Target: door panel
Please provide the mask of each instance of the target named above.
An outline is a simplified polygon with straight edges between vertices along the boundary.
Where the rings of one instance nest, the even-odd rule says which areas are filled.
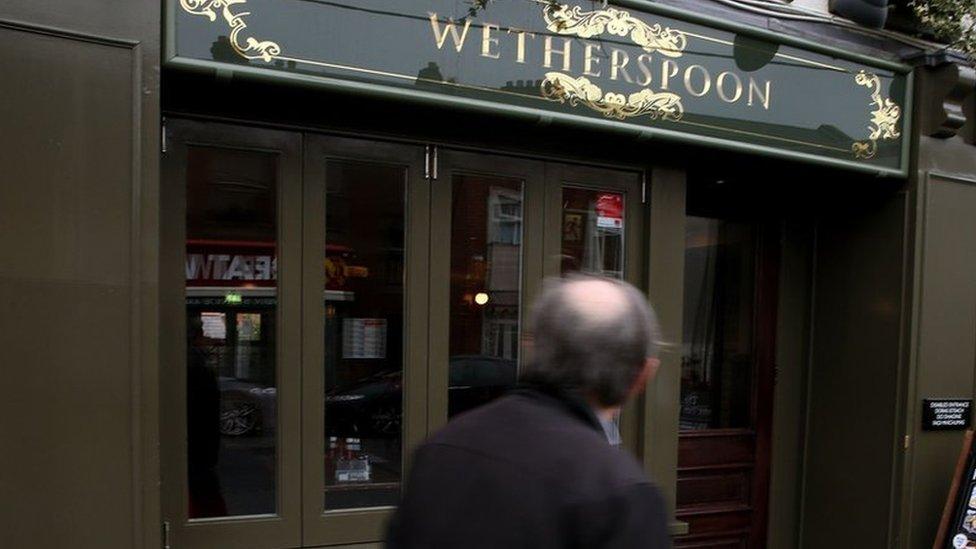
[[[702,468],[696,471],[690,471],[678,481],[679,486],[678,491],[681,497],[676,503],[680,506],[687,506],[691,504],[730,504],[746,500],[750,492],[751,484],[751,477],[749,469],[741,466],[730,466],[714,468]]]
[[[546,163],[546,222],[544,242],[544,268],[546,276],[561,276],[575,272],[605,276],[625,280],[638,287],[643,287],[645,259],[644,243],[646,229],[644,215],[645,209],[640,174],[635,172],[556,163]],[[635,398],[625,405],[618,422],[622,445],[636,454],[640,437],[638,416],[639,404]]]
[[[432,181],[431,320],[429,407],[430,430],[434,430],[452,416],[493,399],[515,385],[521,351],[521,335],[527,313],[527,307],[541,282],[541,261],[543,166],[541,162],[451,150],[440,150],[437,179]]]
[[[174,542],[183,547],[212,547],[218,544],[252,547],[295,545],[300,541],[299,348],[301,265],[301,187],[300,138],[298,134],[174,120],[169,129],[170,149],[164,157],[163,192],[164,231],[162,235],[163,287],[182,288],[180,298],[162,301],[161,310],[167,325],[180,327],[164,334],[162,344],[181,359],[164,367],[161,378],[163,447],[162,454],[163,501]]]
[[[308,135],[305,148],[303,393],[304,499],[304,544],[310,545],[380,540],[386,520],[399,499],[406,449],[419,443],[427,429],[423,407],[426,388],[425,361],[426,321],[426,286],[428,195],[422,171],[423,151],[422,147]]]

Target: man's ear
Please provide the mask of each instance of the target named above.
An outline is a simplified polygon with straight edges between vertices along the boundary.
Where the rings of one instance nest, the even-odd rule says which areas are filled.
[[[641,394],[649,381],[653,380],[656,375],[660,365],[660,360],[657,358],[647,358],[640,372],[635,379],[633,384],[629,392],[629,397],[632,397]]]

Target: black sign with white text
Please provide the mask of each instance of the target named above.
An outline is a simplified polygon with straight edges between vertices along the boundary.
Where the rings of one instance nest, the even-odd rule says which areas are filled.
[[[923,430],[930,431],[953,430],[965,430],[970,426],[972,413],[972,400],[966,399],[923,399]]]

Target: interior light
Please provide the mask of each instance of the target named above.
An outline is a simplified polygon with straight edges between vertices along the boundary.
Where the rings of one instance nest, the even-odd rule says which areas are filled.
[[[484,292],[480,292],[475,295],[474,299],[475,303],[482,306],[488,303],[489,299],[489,295]]]

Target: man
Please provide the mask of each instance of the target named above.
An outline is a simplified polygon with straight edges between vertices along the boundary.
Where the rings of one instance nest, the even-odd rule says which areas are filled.
[[[664,500],[630,455],[610,445],[602,425],[611,422],[627,399],[640,392],[656,370],[656,319],[642,295],[633,286],[614,280],[577,276],[549,284],[534,307],[531,320],[532,345],[521,375],[522,386],[514,393],[458,417],[422,445],[415,454],[402,505],[390,524],[388,542],[390,548],[669,548]]]

